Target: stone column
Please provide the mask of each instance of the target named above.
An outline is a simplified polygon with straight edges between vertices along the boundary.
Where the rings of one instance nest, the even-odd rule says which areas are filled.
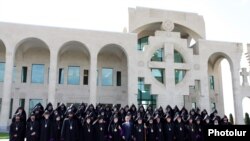
[[[97,54],[93,54],[95,53],[91,54],[90,61],[90,69],[89,84],[89,104],[93,104],[94,106],[96,105],[97,97],[97,89],[96,91],[97,87]]]
[[[6,57],[5,72],[4,79],[3,90],[2,105],[0,119],[0,130],[7,131],[7,126],[9,126],[8,119],[9,121],[10,104],[11,100],[11,96],[12,80],[12,75],[14,62],[14,58],[15,54],[13,50],[10,50],[13,48],[10,46],[6,45]]]
[[[58,61],[57,52],[55,50],[51,50],[50,55],[50,63],[49,78],[48,94],[48,102],[51,102],[52,103],[54,108],[57,106],[56,95],[57,78],[57,65]]]

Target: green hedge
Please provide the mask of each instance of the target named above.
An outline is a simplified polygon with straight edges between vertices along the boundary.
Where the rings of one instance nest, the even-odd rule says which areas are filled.
[[[9,134],[7,133],[0,133],[0,139],[9,139]]]

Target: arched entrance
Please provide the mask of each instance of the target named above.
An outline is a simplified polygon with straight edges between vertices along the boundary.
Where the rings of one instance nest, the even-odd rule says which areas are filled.
[[[230,113],[232,113],[234,117],[235,114],[234,105],[233,89],[232,84],[232,71],[231,73],[232,68],[231,61],[229,57],[226,54],[222,53],[214,53],[214,54],[210,56],[208,63],[208,74],[209,80],[208,78],[209,93],[209,97],[211,110],[212,112],[215,108],[221,116],[225,114],[225,115],[229,116]]]
[[[26,111],[30,111],[38,103],[47,104],[48,94],[49,75],[50,57],[50,50],[46,43],[40,39],[36,38],[26,38],[18,43],[15,49],[15,56],[13,74],[13,86],[16,89],[12,89],[12,97],[15,97],[14,101],[12,100],[14,110],[19,106],[25,107]],[[18,101],[15,100],[18,99]]]
[[[244,97],[242,101],[242,105],[243,109],[242,108],[243,112],[243,116],[245,120],[245,115],[246,113],[250,114],[250,108],[249,110],[250,104],[250,97]]]
[[[77,104],[82,102],[87,103],[89,98],[89,78],[90,58],[90,54],[88,48],[82,43],[78,41],[70,41],[65,43],[64,43],[60,49],[58,55],[58,75],[57,79],[58,89],[56,93],[56,96],[57,102],[62,102],[67,103],[67,105],[73,104],[71,103]]]
[[[127,56],[124,50],[121,46],[114,44],[108,44],[103,47],[99,52],[97,58],[97,72],[98,70],[97,77],[97,103],[108,104],[117,104],[126,105],[128,101],[128,73],[127,60]]]
[[[0,39],[0,114],[1,112],[2,105],[3,89],[4,78],[5,72],[5,66],[6,58],[5,60],[6,56],[5,58],[6,54],[6,49],[4,44]]]

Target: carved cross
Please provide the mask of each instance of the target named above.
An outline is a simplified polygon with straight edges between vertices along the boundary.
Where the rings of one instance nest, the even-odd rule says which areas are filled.
[[[242,68],[242,72],[241,70],[240,75],[241,75],[243,79],[242,86],[249,86],[248,79],[248,77],[250,73],[246,71],[248,70],[246,68]]]

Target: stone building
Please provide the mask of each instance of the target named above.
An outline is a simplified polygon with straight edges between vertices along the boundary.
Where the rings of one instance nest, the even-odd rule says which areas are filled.
[[[155,107],[168,105],[181,107],[184,106],[190,109],[197,106],[209,112],[216,108],[221,115],[224,114],[223,94],[221,74],[220,61],[224,58],[228,60],[232,72],[234,104],[235,107],[236,123],[243,123],[242,100],[245,97],[250,97],[250,88],[247,79],[250,73],[243,69],[241,73],[240,63],[243,49],[241,43],[210,41],[206,39],[204,18],[202,16],[194,13],[189,13],[138,7],[129,9],[129,31],[121,33],[50,27],[27,25],[8,23],[0,23],[0,129],[4,130],[10,124],[10,120],[17,107],[22,106],[29,112],[33,106],[39,102],[44,105],[49,102],[53,103],[54,107],[60,102],[68,104],[77,103],[85,103],[120,104],[123,106],[129,104],[143,104],[145,107],[150,104]],[[243,76],[243,84],[240,84],[240,77]],[[248,52],[250,52],[250,46],[248,46]]]

